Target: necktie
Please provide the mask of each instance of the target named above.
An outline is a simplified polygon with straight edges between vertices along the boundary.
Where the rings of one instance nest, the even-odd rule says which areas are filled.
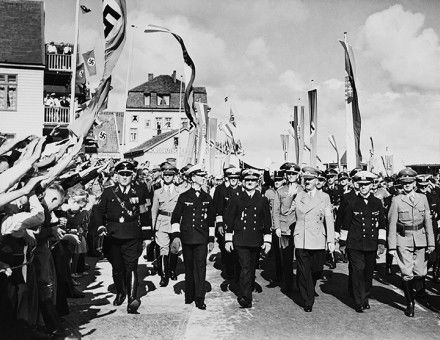
[[[412,204],[413,203],[414,203],[415,198],[414,197],[413,195],[410,195],[409,198]]]

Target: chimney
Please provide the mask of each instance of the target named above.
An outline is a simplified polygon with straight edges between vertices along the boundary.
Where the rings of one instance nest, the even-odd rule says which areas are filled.
[[[148,81],[149,81],[153,80],[154,76],[153,73],[148,73]]]
[[[176,70],[174,70],[172,76],[174,84],[175,82],[176,84]]]

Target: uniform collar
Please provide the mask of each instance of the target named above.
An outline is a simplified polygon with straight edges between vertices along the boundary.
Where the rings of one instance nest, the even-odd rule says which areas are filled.
[[[128,186],[124,187],[120,185],[119,184],[119,189],[121,193],[126,194],[128,194],[130,192],[131,186],[132,185],[126,185]]]

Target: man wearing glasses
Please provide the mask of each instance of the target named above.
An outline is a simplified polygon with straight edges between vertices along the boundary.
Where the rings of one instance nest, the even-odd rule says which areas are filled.
[[[340,247],[343,251],[347,248],[350,271],[349,269],[350,294],[354,300],[355,304],[355,312],[362,313],[365,309],[370,309],[369,300],[370,292],[372,285],[373,274],[376,261],[376,256],[383,254],[385,250],[386,234],[386,220],[384,208],[380,199],[374,196],[372,192],[373,182],[376,176],[372,173],[367,171],[360,171],[354,175],[353,181],[357,183],[359,190],[359,195],[355,196],[352,200],[347,201],[341,221],[341,228]]]
[[[252,169],[247,169],[242,171],[243,185],[243,189],[238,196],[232,198],[226,209],[225,216],[225,247],[226,251],[230,252],[235,249],[237,253],[239,263],[241,268],[239,279],[239,291],[238,302],[242,308],[252,308],[252,292],[254,285],[257,260],[262,248],[267,254],[271,247],[271,228],[272,224],[269,203],[267,199],[257,190],[256,190],[260,176],[258,172]]]
[[[122,304],[128,294],[128,299],[127,312],[131,314],[135,314],[140,305],[140,301],[137,296],[138,280],[138,275],[137,271],[138,263],[138,259],[142,252],[142,229],[140,223],[141,214],[146,214],[146,207],[145,209],[146,200],[145,193],[140,191],[136,186],[132,185],[135,170],[135,166],[128,161],[122,161],[115,166],[115,172],[118,178],[116,185],[105,189],[102,194],[101,201],[96,211],[96,219],[98,227],[98,234],[105,236],[104,243],[104,252],[112,266],[112,271],[113,279],[116,290],[116,297],[112,305],[118,306]]]
[[[199,165],[194,165],[187,170],[186,174],[191,182],[191,188],[184,192],[179,196],[171,218],[173,238],[172,247],[178,249],[181,242],[185,269],[185,304],[190,304],[195,301],[196,307],[202,310],[206,310],[205,298],[206,290],[205,286],[207,253],[212,251],[213,247],[214,236],[215,212],[210,195],[202,189],[206,182],[207,173],[201,169]]]

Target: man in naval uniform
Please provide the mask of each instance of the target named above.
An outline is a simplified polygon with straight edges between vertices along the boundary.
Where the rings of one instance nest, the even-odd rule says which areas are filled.
[[[114,283],[116,290],[116,297],[113,303],[116,306],[121,305],[128,294],[128,298],[127,313],[136,313],[140,305],[140,301],[137,294],[138,282],[138,275],[137,271],[138,263],[138,259],[142,252],[142,228],[140,223],[141,215],[146,213],[145,205],[146,201],[145,192],[140,192],[136,186],[132,185],[135,168],[131,162],[127,161],[122,161],[115,166],[115,172],[118,177],[117,185],[106,188],[103,192],[101,199],[96,212],[96,219],[98,227],[98,234],[105,236],[104,243],[104,252],[112,266],[112,272]]]

